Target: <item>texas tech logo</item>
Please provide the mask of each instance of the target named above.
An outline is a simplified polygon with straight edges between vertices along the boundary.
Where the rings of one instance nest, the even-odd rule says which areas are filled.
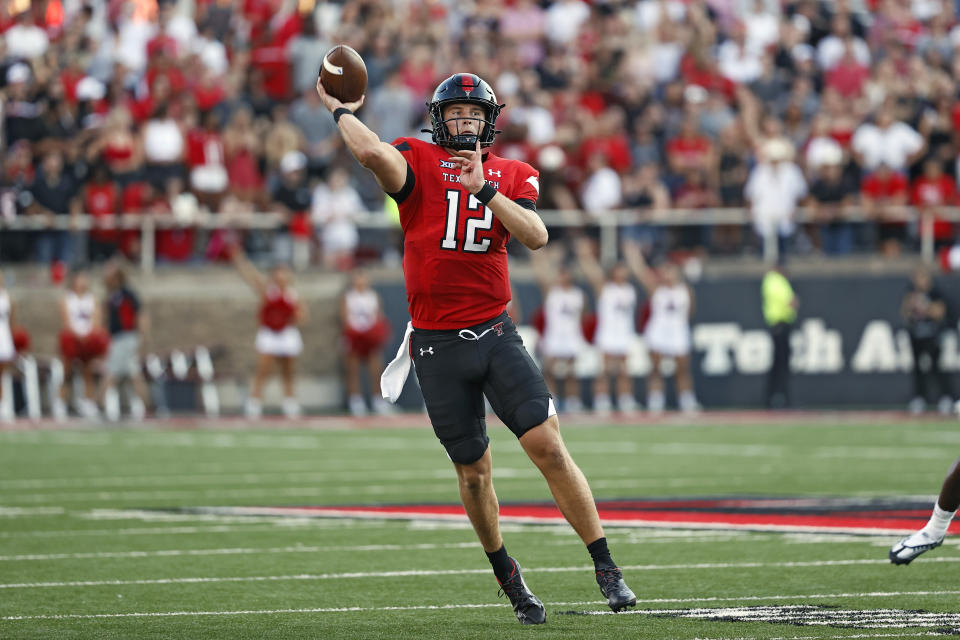
[[[503,322],[499,322],[491,327],[491,329],[495,332],[497,336],[502,336],[503,334],[503,328],[504,324]]]

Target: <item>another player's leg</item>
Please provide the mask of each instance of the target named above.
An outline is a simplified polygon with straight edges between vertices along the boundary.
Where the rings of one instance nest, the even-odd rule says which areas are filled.
[[[277,357],[280,370],[284,394],[284,398],[282,408],[284,415],[289,418],[295,418],[300,416],[301,410],[299,403],[296,396],[295,385],[295,377],[296,357],[292,356]]]
[[[579,380],[575,373],[575,358],[564,358],[562,362],[562,367],[565,375],[564,382],[564,410],[567,412],[578,412],[582,410],[582,404],[580,396]]]
[[[636,604],[636,596],[623,581],[621,572],[611,558],[592,493],[585,477],[568,452],[560,434],[557,416],[553,414],[542,424],[529,430],[520,438],[520,442],[527,454],[545,477],[554,499],[564,516],[584,542],[594,562],[597,582],[611,609],[618,611]]]
[[[273,366],[274,357],[271,354],[259,353],[255,373],[246,405],[245,412],[246,416],[250,418],[259,418],[262,414],[262,394],[266,381],[271,373]]]
[[[611,397],[609,379],[614,370],[611,361],[611,356],[603,353],[600,371],[599,370],[594,384],[593,405],[594,412],[600,415],[608,415],[612,409],[612,401]]]
[[[499,506],[492,482],[492,457],[488,447],[482,457],[472,464],[454,464],[457,472],[460,496],[465,509],[504,593],[508,596],[518,619],[522,624],[539,624],[545,622],[545,610],[541,601],[530,591],[522,577],[519,564],[507,554],[499,529]]]
[[[665,403],[664,382],[661,371],[661,355],[654,351],[650,351],[651,366],[650,371],[647,377],[647,407],[650,412],[658,415],[663,413],[665,409]]]
[[[920,555],[937,547],[942,544],[952,519],[960,505],[960,458],[953,463],[944,482],[939,496],[930,519],[923,529],[900,541],[891,548],[888,556],[893,564],[907,564]]]
[[[608,356],[613,364],[613,369],[616,375],[616,381],[618,396],[618,407],[621,412],[628,413],[635,411],[637,406],[634,394],[633,382],[628,372],[626,360],[626,356]]]
[[[688,413],[694,413],[700,410],[700,406],[696,398],[693,388],[693,381],[691,372],[690,359],[689,355],[675,357],[676,365],[676,382],[679,406],[682,411]]]
[[[348,409],[353,416],[365,416],[367,413],[367,407],[360,390],[360,358],[352,351],[348,351],[345,358],[345,365],[346,383],[348,394]]]

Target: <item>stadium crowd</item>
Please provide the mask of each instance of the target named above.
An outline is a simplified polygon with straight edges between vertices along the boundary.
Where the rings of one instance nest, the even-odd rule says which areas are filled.
[[[639,208],[670,220],[670,210],[748,207],[757,234],[774,228],[791,251],[845,254],[859,249],[893,255],[916,244],[918,212],[956,205],[959,128],[960,34],[955,0],[555,0],[422,1],[352,0],[343,3],[306,0],[1,0],[0,8],[0,103],[3,115],[3,159],[0,180],[0,225],[19,216],[90,216],[96,228],[86,235],[60,229],[0,233],[2,259],[78,262],[139,253],[139,231],[113,230],[107,222],[119,213],[169,215],[177,224],[156,234],[156,254],[162,260],[227,259],[225,232],[200,233],[191,225],[204,208],[224,221],[239,213],[279,212],[284,222],[276,235],[247,234],[249,252],[276,252],[302,266],[314,258],[332,268],[348,268],[358,247],[357,214],[385,209],[382,191],[348,159],[332,119],[313,89],[323,54],[335,43],[346,42],[362,53],[370,76],[363,118],[386,141],[421,129],[427,100],[440,79],[466,68],[491,81],[505,109],[495,153],[528,161],[541,171],[540,209],[582,210],[587,224],[619,208]],[[634,235],[658,246],[738,253],[757,241],[737,225],[709,225],[664,233],[638,224]],[[953,244],[956,225],[939,219],[933,229],[938,244]],[[814,217],[797,227],[793,215],[798,205],[810,206]],[[862,211],[868,224],[848,222],[851,211]],[[915,206],[905,218],[896,211],[904,204]]]

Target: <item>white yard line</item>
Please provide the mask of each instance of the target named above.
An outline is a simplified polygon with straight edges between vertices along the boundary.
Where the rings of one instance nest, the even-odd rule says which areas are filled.
[[[63,515],[66,511],[64,507],[56,506],[34,507],[18,507],[0,506],[0,518],[32,517],[37,516],[44,516]]]
[[[389,611],[443,610],[458,609],[506,608],[510,603],[470,603],[465,604],[380,606],[376,607],[339,607],[284,609],[262,609],[215,611],[177,611],[77,614],[52,614],[9,616],[0,617],[4,621],[84,619],[208,616],[262,615],[317,613],[335,613]],[[890,634],[882,633],[830,636],[836,638],[918,637],[936,634],[925,632],[905,636],[901,633]],[[841,597],[872,597],[871,592],[860,594],[824,594],[800,596],[774,596],[764,597],[771,599]],[[597,601],[583,601],[581,602],[547,602],[550,607],[574,606],[599,606]],[[895,592],[883,593],[882,597],[897,595],[924,595],[936,593],[955,594],[960,592]],[[625,613],[642,614],[662,614],[670,610],[629,610]],[[695,599],[669,600],[671,602],[697,602],[712,601],[712,598]],[[790,640],[801,640],[819,638],[823,636],[793,636]],[[613,611],[595,610],[588,613],[613,615]],[[638,602],[662,602],[665,600],[638,600]],[[129,584],[120,582],[106,584]],[[304,579],[298,577],[283,579]],[[718,638],[714,640],[733,640]],[[744,638],[737,640],[750,640]]]

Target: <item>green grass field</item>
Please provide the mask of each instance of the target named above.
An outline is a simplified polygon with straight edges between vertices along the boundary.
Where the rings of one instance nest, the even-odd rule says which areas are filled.
[[[831,611],[918,610],[960,614],[957,547],[951,542],[907,567],[891,567],[885,556],[896,536],[850,536],[702,530],[608,528],[610,547],[641,602],[631,615],[563,615],[604,611],[584,547],[567,526],[505,525],[507,549],[523,563],[528,584],[547,605],[548,624],[533,628],[517,624],[468,525],[446,522],[247,517],[158,510],[197,506],[316,505],[459,501],[452,469],[429,428],[132,430],[107,428],[86,430],[0,432],[0,638],[614,638],[618,639],[922,637],[953,628],[942,619],[903,628],[865,624],[867,628],[695,619],[655,615],[657,611],[720,607],[825,606]],[[960,430],[954,422],[843,424],[812,420],[778,424],[684,424],[629,426],[564,426],[565,439],[600,499],[711,495],[928,496],[931,500],[960,447]],[[546,486],[511,435],[502,426],[491,426],[496,488],[502,502],[549,499]]]

